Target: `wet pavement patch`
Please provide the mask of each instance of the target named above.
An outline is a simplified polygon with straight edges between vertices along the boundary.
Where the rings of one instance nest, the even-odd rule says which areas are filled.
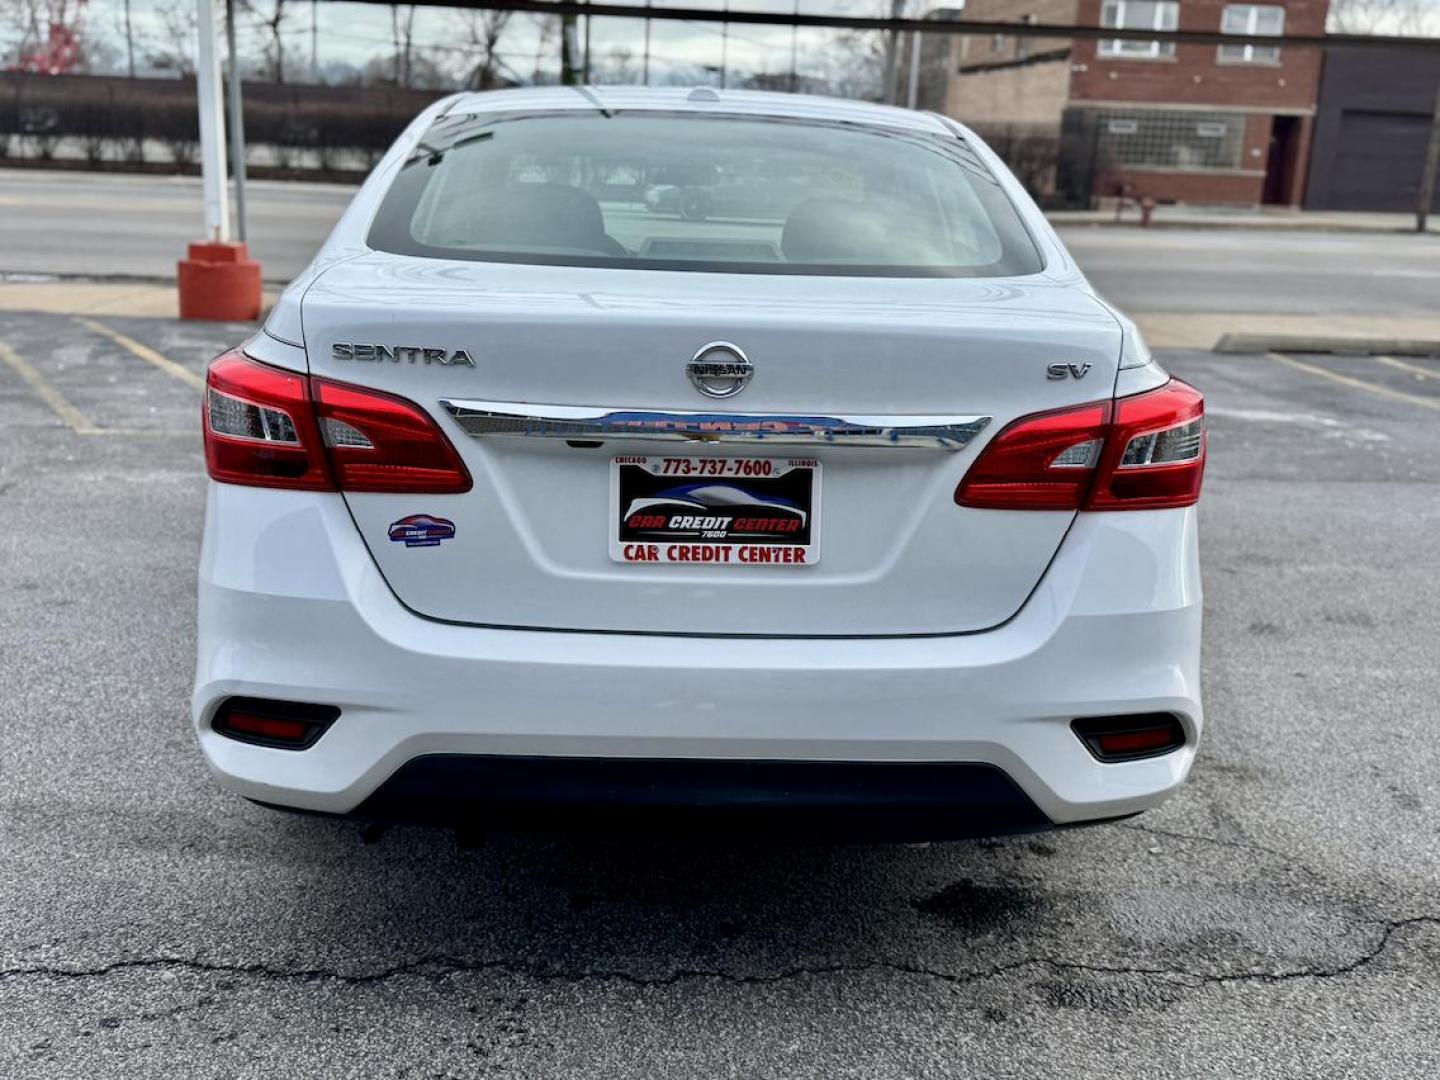
[[[922,913],[940,918],[968,934],[983,934],[998,928],[1013,929],[1017,923],[1036,919],[1044,914],[1047,905],[1041,894],[1027,887],[1011,885],[984,885],[962,878],[930,896],[915,902],[915,907]]]

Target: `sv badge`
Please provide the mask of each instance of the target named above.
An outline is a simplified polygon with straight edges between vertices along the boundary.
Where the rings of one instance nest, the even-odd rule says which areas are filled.
[[[1056,381],[1071,378],[1078,380],[1083,379],[1093,365],[1088,362],[1078,364],[1074,363],[1057,362],[1049,364],[1047,370],[1047,380]]]

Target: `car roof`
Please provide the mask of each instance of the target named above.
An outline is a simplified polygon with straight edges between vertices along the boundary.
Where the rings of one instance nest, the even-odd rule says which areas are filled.
[[[619,86],[547,86],[464,93],[456,96],[445,110],[445,115],[522,111],[580,111],[661,110],[679,112],[739,114],[859,123],[951,134],[955,131],[935,114],[852,100],[809,95],[699,87],[646,87],[623,85]]]

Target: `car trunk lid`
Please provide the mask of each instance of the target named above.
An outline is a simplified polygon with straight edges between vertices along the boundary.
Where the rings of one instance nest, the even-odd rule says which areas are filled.
[[[422,615],[461,623],[571,630],[774,636],[934,634],[984,630],[1010,618],[1034,589],[1074,517],[1071,511],[975,510],[955,505],[954,488],[987,440],[1020,415],[1110,397],[1121,338],[1115,320],[1080,287],[1041,275],[1017,279],[787,277],[462,263],[374,254],[333,267],[310,288],[302,311],[311,372],[406,397],[432,413],[458,449],[475,483],[460,495],[346,494],[354,519],[384,576],[403,603]],[[793,503],[813,526],[813,558],[750,562],[623,561],[619,499],[672,498],[678,490],[705,506],[750,499],[749,505]],[[621,482],[621,459],[763,461],[808,473],[813,492],[750,482],[751,475],[669,475],[650,485],[632,469]],[[707,397],[687,378],[687,364],[704,345],[733,342],[754,366],[743,391],[721,401]],[[596,430],[590,421],[617,412],[625,422]],[[1048,378],[1055,362],[1084,377]],[[477,415],[519,418],[508,427]]]

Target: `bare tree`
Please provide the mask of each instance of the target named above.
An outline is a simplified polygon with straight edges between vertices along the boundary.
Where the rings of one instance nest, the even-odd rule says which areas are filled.
[[[831,46],[823,52],[824,73],[832,88],[832,92],[839,96],[874,101],[882,100],[886,92],[887,37],[883,32],[858,30],[842,32],[836,35]]]
[[[616,47],[611,49],[592,75],[592,82],[615,84],[634,84],[640,82],[640,70],[635,61],[635,54],[633,50],[623,47]]]
[[[1440,5],[1434,0],[1333,0],[1330,10],[1329,29],[1333,32],[1364,34],[1417,35],[1440,33]]]
[[[126,62],[128,78],[135,78],[134,46],[134,38],[131,14],[131,0],[124,0],[123,7],[123,23],[126,48]]]
[[[531,80],[538,85],[552,82],[555,77],[553,73],[546,70],[546,62],[556,54],[556,44],[561,32],[561,21],[558,17],[540,14],[530,16],[536,22],[537,37],[536,50]]]
[[[0,30],[18,35],[12,47],[12,55],[4,58],[5,62],[1,66],[22,65],[26,57],[43,52],[52,41],[51,27],[68,25],[77,5],[73,0],[0,0]]]
[[[456,83],[453,74],[437,62],[432,51],[416,47],[409,60],[410,88],[433,90],[452,89]],[[396,86],[395,73],[407,63],[403,54],[385,53],[374,57],[345,81],[367,86],[387,85]]]
[[[42,0],[0,0],[0,27],[9,34],[16,34],[17,38],[12,47],[13,53],[5,57],[7,67],[10,60],[17,61],[30,52],[42,39],[42,25],[48,25],[48,5]]]
[[[107,36],[87,32],[83,38],[83,57],[77,69],[87,74],[96,75],[107,75],[118,74],[127,70],[127,65],[123,58],[126,52]]]
[[[497,46],[514,12],[493,9],[471,10],[461,13],[457,19],[457,28],[462,46],[475,54],[475,60],[469,64],[462,83],[471,89],[491,89],[499,83],[498,70],[500,63]]]
[[[241,6],[268,36],[269,40],[264,47],[266,73],[275,83],[285,83],[284,23],[290,13],[286,7],[286,0],[241,0]]]
[[[416,5],[409,5],[403,17],[401,13],[402,5],[390,4],[393,51],[392,55],[393,67],[393,81],[397,86],[408,87],[412,85],[414,74],[414,27],[416,16]]]
[[[147,50],[146,59],[151,67],[184,75],[194,74],[196,69],[195,56],[198,17],[195,4],[189,0],[172,0],[157,9],[160,21],[160,27],[152,47]]]

